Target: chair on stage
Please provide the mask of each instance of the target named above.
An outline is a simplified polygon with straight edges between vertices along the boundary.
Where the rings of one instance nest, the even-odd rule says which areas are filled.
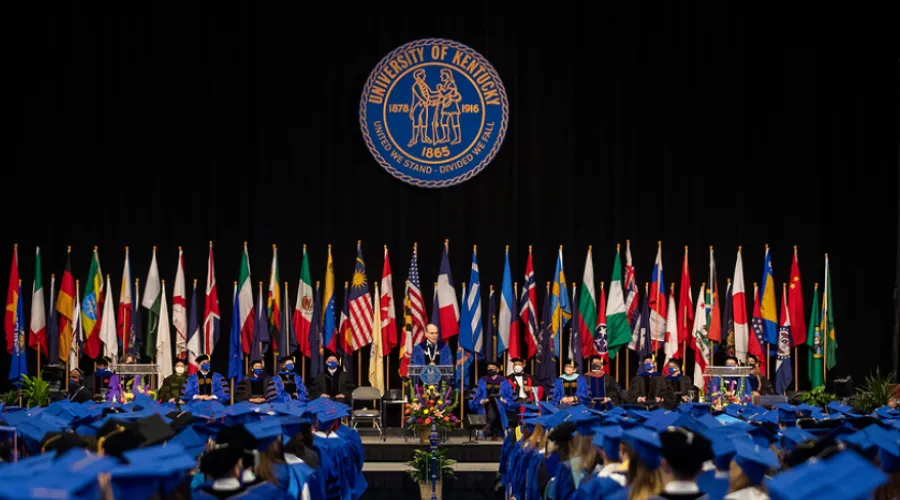
[[[386,441],[386,435],[383,424],[381,410],[383,402],[383,398],[381,393],[377,388],[366,386],[356,387],[351,396],[351,408],[353,408],[351,415],[351,428],[356,429],[359,422],[373,422],[379,431],[382,441]],[[359,401],[372,401],[373,406],[377,403],[377,407],[369,409],[369,408],[356,409],[356,402]]]

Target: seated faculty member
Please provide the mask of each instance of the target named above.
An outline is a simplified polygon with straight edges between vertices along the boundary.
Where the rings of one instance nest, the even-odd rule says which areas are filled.
[[[203,354],[194,359],[200,368],[198,372],[189,376],[186,381],[183,399],[187,401],[194,399],[207,400],[217,400],[223,404],[228,400],[225,389],[224,377],[217,373],[211,372],[210,359],[208,355]]]
[[[326,360],[326,371],[314,378],[309,390],[310,399],[316,399],[320,397],[326,397],[349,405],[351,402],[351,394],[354,389],[354,385],[348,373],[339,367],[337,354],[332,353],[328,353]]]

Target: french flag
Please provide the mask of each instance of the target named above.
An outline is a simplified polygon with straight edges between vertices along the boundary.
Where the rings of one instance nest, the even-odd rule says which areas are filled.
[[[438,279],[437,294],[441,327],[442,338],[446,340],[458,334],[459,328],[460,311],[457,296],[453,285],[448,254],[448,240],[445,240],[444,251],[442,257]]]
[[[661,242],[659,242],[658,251],[652,273],[652,280],[649,293],[650,323],[650,331],[654,346],[654,352],[658,347],[658,343],[663,343],[666,339],[667,311],[667,302],[663,271],[663,267],[661,253]]]

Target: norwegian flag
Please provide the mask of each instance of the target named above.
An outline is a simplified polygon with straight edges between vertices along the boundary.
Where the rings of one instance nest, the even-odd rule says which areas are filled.
[[[373,310],[372,301],[369,291],[368,280],[360,242],[358,242],[355,268],[351,283],[350,294],[350,320],[352,327],[352,332],[350,346],[353,351],[357,350],[373,341]]]
[[[526,265],[523,287],[523,291],[520,303],[520,316],[524,325],[525,340],[527,345],[527,358],[533,358],[536,354],[538,349],[537,312],[536,285],[533,270],[532,255],[531,248],[529,245],[529,253]]]
[[[410,310],[412,338],[412,344],[416,345],[424,341],[425,328],[427,324],[427,321],[420,281],[417,260],[417,249],[415,244],[408,273],[407,288],[407,294],[410,302],[409,306]]]

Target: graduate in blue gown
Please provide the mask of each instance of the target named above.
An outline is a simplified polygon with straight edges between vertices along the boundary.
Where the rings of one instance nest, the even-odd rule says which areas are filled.
[[[495,362],[487,362],[488,375],[481,377],[470,405],[472,411],[486,416],[485,433],[491,436],[502,436],[508,425],[508,417],[507,412],[514,411],[518,409],[511,386],[506,378],[500,374],[499,365]]]
[[[412,360],[411,364],[416,365],[453,365],[454,361],[452,353],[449,345],[440,339],[437,326],[433,324],[427,325],[425,334],[426,340],[418,344],[413,347]]]
[[[666,431],[660,432],[658,438],[661,445],[661,453],[663,460],[661,464],[661,468],[667,481],[661,493],[652,499],[677,500],[689,500],[708,499],[707,495],[701,491],[696,481],[702,470],[703,464],[713,457],[710,441],[702,435],[683,428],[669,427]]]
[[[217,447],[204,453],[200,461],[200,470],[211,481],[203,484],[193,493],[192,498],[203,500],[232,498],[242,494],[247,490],[247,486],[241,483],[242,471],[242,460],[244,452],[241,446],[227,444],[217,444]]]
[[[588,389],[588,385],[585,379],[577,373],[574,360],[570,360],[564,367],[564,374],[557,378],[554,388],[552,401],[558,405],[575,405],[580,403],[587,404],[590,400],[590,395]]]
[[[281,358],[280,363],[281,369],[275,376],[271,378],[267,394],[267,398],[268,402],[276,402],[285,403],[291,400],[296,400],[303,403],[307,402],[308,398],[307,390],[300,375],[294,372],[294,358],[289,356]]]
[[[208,355],[203,354],[194,359],[200,367],[199,371],[189,376],[185,382],[184,395],[182,399],[187,402],[193,399],[197,399],[206,400],[213,399],[225,404],[228,399],[225,389],[225,381],[222,375],[210,371],[210,359]]]

